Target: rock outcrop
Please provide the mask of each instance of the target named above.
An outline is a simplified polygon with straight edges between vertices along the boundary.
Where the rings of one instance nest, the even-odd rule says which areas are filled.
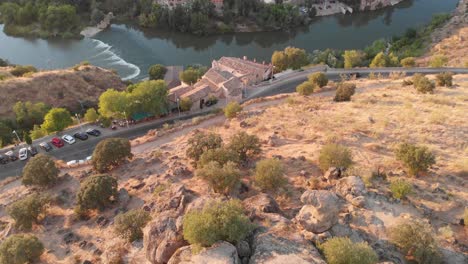
[[[359,207],[363,207],[365,204],[365,194],[367,193],[365,185],[361,178],[356,176],[350,176],[341,179],[338,181],[335,187],[336,192],[339,194],[349,202],[355,206]]]
[[[244,200],[243,203],[246,210],[252,214],[254,214],[258,212],[263,213],[279,213],[280,211],[279,205],[277,203],[270,195],[264,193],[260,193],[260,194],[250,197]]]
[[[170,264],[235,264],[241,264],[236,248],[236,247],[229,243],[224,241],[214,244],[212,247],[203,249],[202,251],[197,254],[193,254],[192,250],[192,246],[186,246],[178,249],[170,259],[167,263]]]
[[[322,190],[310,190],[303,193],[301,200],[304,205],[296,216],[296,220],[305,230],[315,233],[321,233],[326,231],[332,227],[333,225],[337,223],[341,204],[337,195],[333,192]]]

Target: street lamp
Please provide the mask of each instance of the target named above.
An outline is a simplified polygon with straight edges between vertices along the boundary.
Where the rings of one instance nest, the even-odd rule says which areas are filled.
[[[180,99],[178,96],[176,100],[177,102],[177,106],[178,112],[179,118],[181,113],[180,110]]]
[[[16,135],[17,138],[19,143],[18,144],[22,143],[21,142],[21,141],[15,129],[14,131],[13,129],[12,133]]]
[[[79,123],[81,133],[82,131],[83,133],[83,130],[81,122],[78,114],[76,113],[75,112],[75,117],[76,117]]]
[[[126,113],[126,111],[123,112],[125,117],[127,128],[129,128],[129,124],[128,119]]]

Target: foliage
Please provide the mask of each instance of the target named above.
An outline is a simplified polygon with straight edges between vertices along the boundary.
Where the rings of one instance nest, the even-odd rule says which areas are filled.
[[[224,113],[227,119],[235,118],[238,114],[240,112],[244,109],[242,107],[238,102],[234,101],[229,102],[224,109]]]
[[[418,263],[429,263],[431,264],[442,263],[440,253],[435,239],[432,234],[433,233],[429,225],[418,221],[412,221],[406,220],[388,229],[388,236],[390,241],[395,244],[401,249],[403,254],[413,258]]]
[[[49,201],[49,198],[47,196],[38,194],[39,193],[34,193],[16,201],[8,206],[7,209],[8,214],[15,220],[15,227],[19,229],[26,230],[30,230],[33,223],[37,222],[39,215],[44,214],[46,209],[46,205]]]
[[[416,66],[416,62],[414,57],[406,57],[408,58],[403,58],[400,62],[400,63],[402,66],[407,68],[414,67]]]
[[[127,109],[128,104],[129,105],[128,101],[129,101],[126,93],[122,92],[112,89],[108,89],[100,95],[99,100],[99,112],[101,116],[110,118],[115,117],[124,117],[124,113]]]
[[[309,83],[310,82],[316,85],[321,88],[327,85],[328,83],[328,79],[326,75],[324,73],[320,72],[316,72],[311,74],[308,76]]]
[[[442,55],[436,55],[431,58],[430,63],[429,62],[430,67],[437,68],[445,67],[448,62],[448,58]]]
[[[108,138],[99,142],[96,147],[93,153],[92,158],[92,163],[95,170],[102,173],[107,171],[114,167],[118,166],[125,160],[132,157],[131,149],[131,145],[128,139],[120,138]]]
[[[353,83],[340,83],[338,86],[334,99],[335,102],[339,102],[350,101],[352,96],[355,94],[356,85]]]
[[[275,51],[272,56],[272,62],[275,68],[275,71],[279,72],[284,71],[288,69],[293,69],[295,70],[307,65],[308,63],[307,53],[303,49],[299,49],[294,47],[287,47],[282,51]]]
[[[119,214],[115,217],[114,224],[114,229],[117,235],[131,242],[142,238],[143,234],[142,230],[145,226],[151,219],[151,217],[149,213],[141,209],[134,209],[127,212]]]
[[[98,113],[97,112],[94,108],[88,108],[84,116],[84,120],[87,122],[94,123],[98,121],[99,117]]]
[[[354,243],[347,237],[334,237],[329,239],[323,244],[320,246],[323,250],[327,263],[332,264],[374,264],[378,262],[378,257],[372,248],[366,242]]]
[[[32,145],[32,141],[31,136],[27,133],[25,133],[23,137],[23,139],[27,145]]]
[[[14,111],[17,124],[23,129],[28,130],[32,129],[34,125],[38,125],[44,123],[44,117],[51,108],[45,104],[40,102],[35,104],[29,101],[25,102],[17,101],[13,107],[13,111]]]
[[[370,64],[370,68],[388,67],[391,66],[399,66],[399,61],[398,57],[391,53],[387,56],[384,52],[380,52],[375,56]]]
[[[406,196],[412,192],[412,185],[403,179],[398,179],[391,182],[390,189],[392,193],[394,198],[401,199],[406,198]]]
[[[0,67],[7,67],[9,64],[8,60],[7,60],[0,58]]]
[[[25,185],[35,185],[43,187],[50,185],[56,182],[58,177],[59,171],[56,166],[54,161],[51,157],[44,154],[40,153],[29,160],[26,164],[23,170],[22,179],[22,183]]]
[[[261,145],[260,141],[258,137],[254,135],[250,135],[243,131],[236,133],[231,139],[231,141],[227,148],[237,153],[238,157],[241,162],[246,162],[249,158],[253,158],[261,153]]]
[[[236,164],[230,161],[221,166],[217,161],[212,161],[201,167],[196,170],[196,175],[201,178],[208,182],[215,192],[218,193],[227,195],[233,191],[240,183],[240,172],[237,168]]]
[[[38,125],[34,125],[33,129],[30,132],[30,136],[32,140],[35,140],[43,137],[47,135],[47,132]]]
[[[117,179],[111,176],[104,174],[94,175],[87,178],[82,182],[80,184],[80,188],[77,194],[76,199],[77,204],[75,210],[81,214],[87,212],[87,210],[94,209],[104,210],[112,201],[118,198],[117,183]]]
[[[195,67],[191,66],[187,68],[187,69],[180,73],[180,78],[183,82],[191,85],[195,83],[204,75],[207,70],[207,68],[205,67]]]
[[[187,157],[197,162],[204,153],[209,150],[213,149],[217,149],[221,147],[223,143],[222,137],[218,134],[212,133],[206,133],[200,132],[193,135],[188,141],[188,147],[186,151]]]
[[[397,160],[402,161],[408,169],[409,174],[412,176],[417,176],[421,172],[427,172],[431,165],[435,164],[435,155],[429,151],[427,147],[414,145],[407,143],[403,143],[399,145],[396,151],[396,156]]]
[[[167,68],[160,64],[155,64],[157,65],[152,65],[149,69],[148,73],[149,75],[149,79],[152,80],[160,80],[164,79],[165,75],[167,71]]]
[[[435,88],[435,84],[432,82],[426,77],[421,74],[415,74],[412,79],[414,87],[418,92],[423,93],[433,93],[433,92]]]
[[[28,73],[32,73],[37,72],[37,69],[34,67],[30,65],[23,66],[17,65],[19,66],[16,66],[9,72],[13,75],[17,77],[19,77],[23,76]]]
[[[190,98],[186,97],[185,97],[181,98],[181,99],[179,103],[180,105],[180,110],[183,111],[188,111],[192,108],[193,104],[193,103]]]
[[[324,146],[320,149],[319,160],[319,166],[321,170],[325,172],[331,167],[344,168],[349,168],[353,164],[351,151],[346,147],[340,145],[334,144],[328,144]]]
[[[256,165],[254,180],[255,184],[261,188],[262,190],[275,191],[280,188],[284,186],[287,182],[287,180],[284,176],[284,171],[283,167],[281,163],[278,159],[267,159],[259,161]]]
[[[203,152],[203,154],[201,155],[197,165],[198,167],[202,167],[213,161],[217,162],[218,164],[222,166],[229,162],[234,162],[232,163],[238,164],[239,162],[239,158],[237,154],[232,150],[228,148],[224,147],[220,147],[220,148],[213,149],[209,149]]]
[[[37,237],[27,234],[15,234],[10,236],[3,241],[0,246],[0,264],[16,264],[33,263],[37,261],[44,252],[44,247]]]
[[[235,244],[243,239],[252,231],[253,227],[248,217],[244,215],[243,209],[241,203],[235,199],[223,202],[219,201],[213,202],[207,205],[200,211],[190,211],[184,216],[183,229],[183,236],[190,244],[199,246],[208,247],[220,240],[226,241]]]
[[[346,50],[343,55],[344,61],[344,67],[347,69],[356,67],[363,66],[363,65],[365,61],[365,53],[361,51],[357,50]]]
[[[453,73],[449,72],[443,72],[445,73],[440,73],[436,75],[436,83],[438,86],[442,86],[451,87],[453,84]]]
[[[301,95],[306,96],[307,96],[313,93],[316,87],[318,87],[318,86],[310,81],[306,81],[296,87],[296,92]]]
[[[50,133],[58,131],[58,132],[62,131],[69,126],[73,124],[73,121],[69,112],[69,111],[63,108],[53,108],[45,115],[44,120],[44,122],[41,127],[41,128]]]

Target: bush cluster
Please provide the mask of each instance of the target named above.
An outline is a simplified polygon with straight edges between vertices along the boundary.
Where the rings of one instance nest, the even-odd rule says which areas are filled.
[[[119,165],[125,160],[132,157],[130,141],[128,139],[120,138],[109,138],[103,140],[99,142],[94,151],[92,157],[92,163],[95,170],[102,173],[107,171],[114,167]]]
[[[131,242],[142,238],[143,234],[142,230],[145,226],[151,219],[151,217],[149,213],[141,209],[136,209],[117,215],[114,221],[114,229],[117,235]]]
[[[441,263],[441,256],[435,239],[432,234],[433,233],[429,225],[418,221],[405,221],[389,228],[388,233],[389,240],[400,248],[403,254],[412,258],[418,263]]]
[[[453,73],[447,72],[443,72],[445,73],[440,73],[436,75],[436,82],[437,86],[441,86],[450,87],[453,85]]]
[[[80,184],[80,188],[77,194],[77,203],[76,212],[81,215],[86,213],[89,209],[95,209],[104,210],[105,207],[111,204],[112,201],[118,198],[117,181],[114,177],[104,174],[99,175],[93,175],[86,179]]]
[[[412,192],[412,185],[403,179],[399,179],[392,181],[390,185],[390,189],[392,193],[394,198],[401,199],[405,198],[408,195]]]
[[[261,145],[260,141],[258,137],[254,135],[250,135],[243,130],[232,137],[228,148],[237,154],[239,161],[244,162],[251,158],[255,157],[261,153]]]
[[[316,85],[321,88],[327,85],[329,80],[325,74],[321,72],[315,72],[317,73],[310,74],[308,77],[308,81]]]
[[[23,185],[35,185],[43,187],[48,186],[56,182],[58,177],[59,171],[56,166],[54,161],[51,157],[44,154],[38,154],[30,159],[27,163],[23,170],[22,181]]]
[[[18,65],[20,66],[16,66],[9,72],[13,75],[17,77],[19,77],[23,76],[28,73],[32,73],[37,72],[37,69],[34,67],[30,65],[22,66]]]
[[[358,243],[353,243],[349,238],[345,237],[333,237],[325,242],[321,247],[325,256],[327,263],[332,264],[374,264],[378,262],[378,256],[374,251],[368,244],[364,242]]]
[[[191,159],[197,162],[203,154],[209,150],[217,149],[222,147],[223,141],[220,135],[213,133],[206,133],[200,132],[193,135],[188,141],[188,147],[186,151],[186,156]]]
[[[313,93],[317,86],[317,85],[309,81],[306,81],[296,87],[296,92],[301,95],[306,96],[307,96]]]
[[[417,66],[416,65],[415,58],[413,57],[409,57],[402,59],[400,62],[400,63],[402,66],[408,68]]]
[[[426,77],[421,74],[415,74],[413,77],[413,84],[415,89],[419,92],[424,94],[429,93],[433,93],[435,88],[435,84]]]
[[[181,111],[188,111],[192,108],[193,104],[193,103],[190,98],[186,97],[185,97],[181,99],[179,105]]]
[[[197,165],[198,167],[202,167],[209,163],[213,161],[217,162],[218,164],[222,166],[226,164],[228,162],[232,162],[236,164],[239,164],[239,156],[232,150],[226,147],[219,147],[221,148],[214,149],[210,149],[204,152],[201,156],[199,160]]]
[[[19,229],[28,230],[32,228],[33,223],[37,222],[38,218],[41,214],[45,213],[47,203],[49,202],[49,197],[35,193],[16,201],[7,207],[7,211],[10,216],[15,220],[15,227]]]
[[[215,192],[226,195],[230,193],[239,185],[241,176],[240,172],[237,168],[236,164],[230,161],[222,165],[215,161],[212,161],[201,167],[196,170],[196,176],[201,178],[208,182]]]
[[[245,238],[252,230],[253,226],[249,219],[244,213],[243,208],[240,202],[236,200],[230,200],[225,202],[217,201],[207,205],[200,211],[190,211],[185,215],[183,223],[183,236],[190,244],[204,247],[208,247],[221,240],[229,242],[234,244]]]
[[[324,145],[320,151],[319,158],[319,166],[322,171],[327,171],[331,167],[345,168],[349,168],[353,163],[352,158],[352,154],[350,150],[346,147],[340,145],[334,144],[328,144]]]
[[[283,167],[281,163],[278,159],[266,159],[258,162],[256,165],[254,180],[255,184],[263,190],[275,191],[279,188],[284,186],[287,182],[287,180],[284,176],[284,171]]]
[[[335,102],[339,102],[350,101],[352,96],[355,94],[356,85],[352,83],[340,83],[338,86],[334,99]]]
[[[15,234],[5,239],[0,246],[0,264],[17,264],[32,263],[37,262],[44,251],[44,247],[37,237],[27,234]]]
[[[237,117],[238,113],[240,113],[243,109],[241,105],[238,102],[232,101],[224,108],[224,113],[226,117],[226,118],[231,119]]]
[[[427,172],[427,171],[431,165],[435,164],[435,155],[429,151],[427,147],[414,145],[407,143],[403,143],[398,146],[396,152],[396,156],[397,160],[402,161],[408,169],[410,176],[417,176],[421,172]]]

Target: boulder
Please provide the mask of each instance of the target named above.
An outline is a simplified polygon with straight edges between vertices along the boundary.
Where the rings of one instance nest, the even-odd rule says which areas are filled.
[[[192,254],[192,246],[186,246],[178,249],[170,259],[167,263],[170,264],[235,264],[241,264],[236,248],[231,244],[227,242],[222,241],[217,243],[210,247],[203,250],[197,254]]]
[[[181,217],[173,212],[167,211],[161,213],[146,226],[143,231],[144,235],[144,250],[148,261],[153,264],[167,263],[175,251],[186,244],[183,238],[182,232]]]
[[[259,194],[248,198],[243,201],[243,204],[246,210],[253,213],[257,212],[268,213],[279,213],[280,211],[279,205],[277,203],[270,195],[263,193]]]
[[[120,204],[121,207],[125,208],[128,204],[130,200],[130,196],[128,192],[125,188],[121,188],[118,193],[118,200]]]
[[[330,181],[338,179],[341,177],[342,172],[340,168],[332,167],[331,167],[325,172],[324,177],[325,179],[330,182]]]
[[[252,255],[249,262],[251,264],[282,264],[286,263],[303,264],[325,264],[325,261],[321,257],[317,249],[298,234],[292,233],[283,233],[272,231],[271,230],[263,233],[260,232],[254,235],[252,246]]]
[[[157,212],[161,212],[171,210],[178,212],[179,214],[183,212],[186,205],[194,198],[191,192],[185,188],[185,186],[181,184],[177,184],[172,186],[170,190],[164,191],[159,196],[159,198],[154,209]]]
[[[339,198],[335,193],[323,190],[307,190],[301,197],[301,201],[305,204],[296,216],[296,220],[305,230],[315,233],[321,233],[326,231],[332,227],[333,225],[337,223],[341,205]]]
[[[350,176],[341,179],[338,181],[335,187],[337,193],[344,197],[351,195],[353,198],[356,197],[365,195],[367,193],[365,185],[361,178],[356,176]]]

